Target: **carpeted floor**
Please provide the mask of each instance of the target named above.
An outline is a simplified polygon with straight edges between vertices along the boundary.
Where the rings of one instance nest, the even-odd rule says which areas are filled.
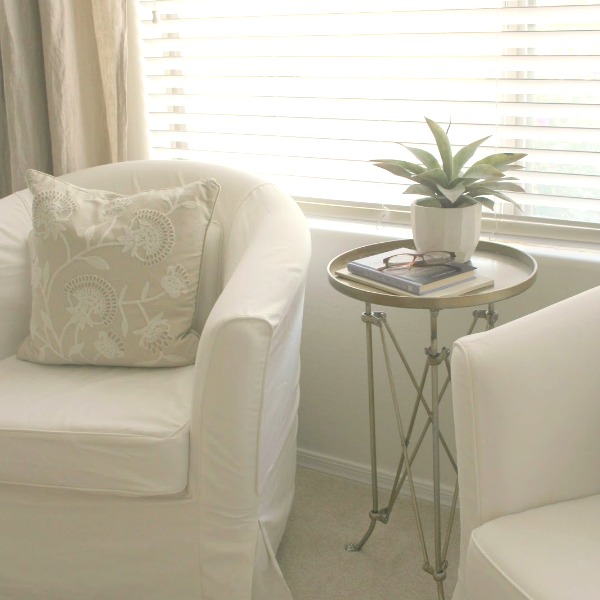
[[[359,541],[369,525],[368,513],[371,507],[371,488],[365,485],[307,469],[298,469],[295,499],[288,526],[278,552],[278,559],[294,600],[346,600],[353,598],[364,600],[438,600],[437,588],[431,576],[422,570],[423,557],[411,503],[408,498],[401,496],[393,510],[388,524],[377,523],[375,530],[361,552],[349,552],[345,550],[346,543]],[[456,518],[452,532],[448,555],[448,576],[444,585],[445,599],[450,600],[455,583],[458,562],[459,526]],[[420,502],[421,513],[428,543],[429,560],[433,563],[433,512],[431,503]],[[381,506],[387,505],[388,493],[383,491],[380,497]],[[447,512],[443,516],[444,524]]]

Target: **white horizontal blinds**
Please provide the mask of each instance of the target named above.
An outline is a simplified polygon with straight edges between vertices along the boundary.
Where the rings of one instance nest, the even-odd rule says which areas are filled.
[[[600,223],[600,113],[600,4],[590,1],[558,0],[533,0],[511,3],[522,7],[506,11],[509,18],[503,19],[502,54],[515,56],[515,69],[503,69],[499,75],[504,89],[498,99],[499,144],[521,148],[529,154],[523,162],[525,169],[519,173],[528,193],[519,199],[528,214],[533,216]],[[515,38],[509,45],[503,42],[509,35]]]
[[[600,4],[587,1],[513,0],[420,0],[417,4],[395,0],[269,0],[207,2],[200,0],[140,0],[145,47],[153,157],[212,159],[267,173],[297,197],[392,205],[408,203],[412,198],[401,195],[406,182],[370,165],[369,159],[410,157],[396,141],[434,151],[424,115],[446,124],[451,119],[450,138],[456,147],[493,133],[482,153],[518,149],[529,153],[519,177],[526,183],[528,194],[518,196],[529,215],[600,222],[600,153],[600,89],[599,84]],[[159,17],[152,23],[152,10]]]

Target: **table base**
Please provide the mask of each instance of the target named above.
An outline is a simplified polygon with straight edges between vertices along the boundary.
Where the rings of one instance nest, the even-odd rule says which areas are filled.
[[[450,351],[444,347],[438,350],[437,329],[439,309],[430,309],[430,345],[425,350],[426,357],[423,372],[419,382],[415,377],[402,349],[388,322],[386,312],[372,311],[371,304],[367,302],[361,317],[366,326],[371,465],[372,507],[369,513],[370,522],[367,531],[358,543],[351,543],[346,546],[347,551],[360,551],[373,533],[377,522],[387,524],[399,493],[407,481],[420,540],[423,559],[423,569],[432,576],[436,583],[439,600],[445,600],[443,583],[446,577],[448,563],[446,558],[458,500],[458,480],[455,485],[452,503],[443,544],[440,493],[440,452],[442,448],[456,473],[457,464],[439,427],[439,405],[450,383]],[[387,506],[380,507],[378,487],[373,344],[373,326],[379,330],[381,343],[401,446],[401,455]],[[434,560],[430,561],[412,474],[412,464],[421,447],[430,426],[432,430],[433,450]],[[417,393],[408,427],[404,427],[399,405],[390,357],[388,339],[391,341]],[[480,320],[485,320],[485,330],[492,329],[499,318],[491,302],[486,309],[473,310],[473,319],[467,334],[471,334]],[[421,407],[426,412],[427,420],[414,444],[413,438],[417,416]],[[423,392],[429,375],[431,386],[431,404],[427,402]],[[446,377],[440,388],[438,371],[442,363],[445,367]],[[414,446],[409,453],[409,445]]]

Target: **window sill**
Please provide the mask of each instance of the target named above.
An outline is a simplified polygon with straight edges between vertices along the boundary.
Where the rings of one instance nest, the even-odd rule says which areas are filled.
[[[592,262],[600,264],[600,244],[587,242],[546,239],[538,237],[517,236],[484,231],[481,236],[481,240],[510,245],[526,252],[535,257],[550,257],[573,261],[579,261]],[[333,232],[356,236],[373,238],[373,242],[380,240],[405,239],[412,237],[410,225],[394,225],[337,218],[323,218],[306,215],[311,231]]]
[[[531,219],[527,220],[506,219],[490,214],[483,217],[481,239],[511,245],[535,255],[557,256],[574,259],[600,261],[600,225],[595,224],[577,223],[569,224]],[[388,209],[384,207],[377,208],[372,205],[354,206],[297,198],[298,203],[308,220],[312,229],[326,230],[374,236],[384,239],[404,239],[412,237],[410,222],[410,211],[406,208]]]

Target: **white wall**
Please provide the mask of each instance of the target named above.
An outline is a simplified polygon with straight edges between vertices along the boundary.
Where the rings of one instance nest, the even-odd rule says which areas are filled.
[[[387,239],[411,237],[409,229],[383,232],[368,226],[339,228],[325,222],[311,221],[313,253],[307,288],[303,337],[299,445],[299,464],[368,482],[370,465],[366,368],[365,328],[360,318],[364,305],[335,291],[327,281],[326,266],[333,257],[352,248]],[[550,250],[534,245],[519,245],[520,249],[530,252],[538,262],[539,271],[536,283],[525,293],[495,305],[500,317],[498,325],[600,284],[600,251]],[[389,393],[385,384],[387,379],[380,360],[376,369],[378,432],[378,456],[383,488],[391,484],[399,453],[399,444],[395,418]],[[397,335],[417,378],[421,376],[429,332],[429,311],[374,307],[387,312],[389,321]],[[439,345],[450,348],[454,340],[465,333],[471,321],[472,309],[442,310],[439,319]],[[431,439],[428,435],[412,471],[418,481],[420,496],[429,497],[431,488]],[[442,430],[454,453],[454,444],[451,397],[448,393],[439,409]],[[396,379],[403,406],[403,415],[408,423],[414,399],[412,385],[406,375],[400,374]],[[454,476],[449,462],[442,460],[443,501],[449,502]],[[431,395],[426,387],[427,399]]]

